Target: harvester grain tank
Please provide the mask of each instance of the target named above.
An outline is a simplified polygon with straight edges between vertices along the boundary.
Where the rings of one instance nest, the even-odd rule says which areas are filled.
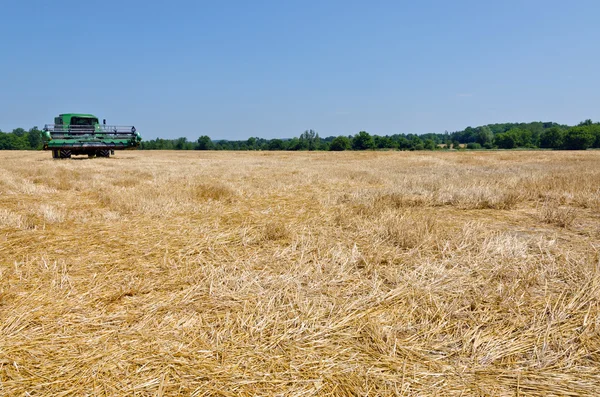
[[[88,114],[65,113],[55,118],[54,124],[45,125],[42,135],[44,150],[52,150],[52,158],[69,158],[73,155],[87,155],[91,157],[109,157],[116,150],[134,149],[138,147],[141,141],[141,136],[134,126],[120,126],[106,125],[106,120],[101,124],[96,116]]]

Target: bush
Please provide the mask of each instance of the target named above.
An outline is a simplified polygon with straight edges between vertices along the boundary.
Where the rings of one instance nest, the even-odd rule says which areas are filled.
[[[481,149],[481,144],[477,143],[476,143],[470,142],[472,143],[468,143],[466,147],[468,149]]]
[[[351,146],[350,139],[344,136],[337,136],[331,143],[329,149],[331,151],[342,151],[349,150]]]

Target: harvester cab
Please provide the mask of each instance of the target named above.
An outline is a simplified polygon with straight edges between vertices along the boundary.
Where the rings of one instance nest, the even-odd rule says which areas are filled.
[[[106,125],[106,118],[101,125],[97,116],[89,114],[81,114],[69,113],[61,114],[55,118],[54,123],[45,125],[42,136],[44,150],[51,150],[53,158],[69,158],[73,155],[88,155],[88,157],[109,157],[115,150],[134,149],[138,147],[142,138],[134,126],[118,126]]]

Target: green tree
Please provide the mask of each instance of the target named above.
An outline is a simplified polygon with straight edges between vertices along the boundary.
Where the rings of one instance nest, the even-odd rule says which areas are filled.
[[[351,144],[350,139],[344,136],[338,136],[331,142],[330,146],[330,150],[333,151],[343,151],[348,150],[351,148]]]
[[[596,123],[596,124],[591,125],[588,127],[590,131],[595,138],[594,142],[592,146],[592,147],[596,148],[600,148],[600,124]]]
[[[480,144],[482,146],[492,142],[494,137],[494,135],[490,128],[487,126],[483,126],[478,128],[478,130],[476,134],[476,142]]]
[[[27,136],[30,148],[36,150],[41,148],[42,139],[41,135],[41,131],[39,130],[37,126],[34,127],[28,131]]]
[[[287,150],[294,151],[303,150],[302,143],[299,139],[298,137],[294,137],[289,141],[287,146]]]
[[[500,148],[505,149],[512,149],[517,147],[517,140],[516,135],[508,132],[505,133],[501,133],[496,135],[494,141],[496,145]]]
[[[517,137],[517,143],[519,147],[530,147],[528,148],[536,147],[534,135],[532,131],[527,129],[519,129],[516,131]]]
[[[437,147],[435,143],[432,139],[426,139],[424,142],[423,146],[425,150],[435,150]]]
[[[302,148],[304,148],[310,151],[318,150],[320,142],[320,138],[317,132],[311,129],[312,130],[306,130],[300,135],[299,139],[301,143]]]
[[[174,140],[174,149],[177,150],[185,150],[188,142],[186,137],[181,137]]]
[[[400,150],[407,150],[411,148],[411,142],[405,137],[402,136],[395,139],[395,142],[397,146]]]
[[[514,148],[519,147],[534,147],[533,137],[533,133],[526,129],[515,127],[508,130],[505,134],[509,137],[507,141],[514,140]],[[502,147],[501,144],[497,146]],[[503,147],[508,149],[509,147]]]
[[[366,150],[374,148],[374,143],[373,138],[370,134],[365,131],[361,131],[353,137],[352,142],[352,148],[355,150]]]
[[[285,149],[285,145],[282,139],[273,139],[269,141],[268,146],[268,150],[275,151],[279,150],[283,150]]]
[[[462,136],[462,142],[466,143],[470,142],[474,142],[477,138],[477,131],[476,129],[469,126],[463,131]]]
[[[423,140],[420,137],[416,135],[412,135],[411,137],[410,135],[410,150],[424,150],[424,144]]]
[[[549,148],[558,149],[563,146],[564,132],[558,127],[555,126],[550,128],[543,131],[540,137],[540,147],[545,148]]]
[[[256,138],[252,137],[250,137],[246,142],[249,151],[250,150],[256,150],[257,141]]]
[[[12,132],[15,136],[20,137],[24,136],[26,133],[26,131],[22,128],[17,128],[12,131]]]
[[[387,136],[383,136],[385,137],[375,135],[373,138],[374,143],[374,147],[380,149],[388,149],[397,148],[397,146],[395,142],[389,137]]]
[[[566,133],[564,137],[564,141],[563,148],[570,150],[584,150],[592,146],[595,140],[595,137],[590,129],[586,126],[579,126],[570,128]]]
[[[203,135],[198,138],[196,149],[199,150],[210,150],[214,148],[213,142],[212,142],[211,138],[205,135]]]
[[[0,133],[0,150],[24,150],[28,149],[28,144],[26,140],[25,140],[23,136],[18,136],[13,133]]]

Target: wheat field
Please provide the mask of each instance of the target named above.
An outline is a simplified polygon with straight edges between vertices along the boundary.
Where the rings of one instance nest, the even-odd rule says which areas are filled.
[[[600,394],[600,152],[368,152],[316,153],[262,152],[156,152],[126,151],[108,159],[53,160],[48,152],[0,152],[0,394],[10,396],[78,395],[193,396],[377,396],[583,396]]]

